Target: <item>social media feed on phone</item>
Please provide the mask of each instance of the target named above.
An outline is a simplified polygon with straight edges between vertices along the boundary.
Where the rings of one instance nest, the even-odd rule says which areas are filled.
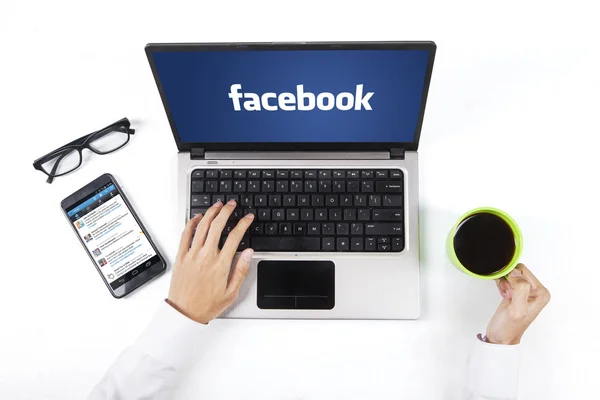
[[[116,186],[112,183],[108,183],[91,194],[88,198],[84,199],[70,207],[67,211],[68,218],[74,225],[86,248],[94,260],[102,274],[113,290],[124,284],[159,260],[159,257],[124,201]]]

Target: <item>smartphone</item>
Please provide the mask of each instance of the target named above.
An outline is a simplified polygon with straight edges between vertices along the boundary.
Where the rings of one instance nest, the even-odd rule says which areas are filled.
[[[61,208],[83,246],[113,297],[122,298],[166,270],[166,263],[113,176],[109,174],[104,174],[61,201]]]

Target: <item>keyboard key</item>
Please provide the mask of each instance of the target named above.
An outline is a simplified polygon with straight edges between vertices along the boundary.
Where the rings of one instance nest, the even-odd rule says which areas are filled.
[[[297,209],[287,209],[286,212],[286,220],[291,221],[295,221],[299,220],[299,210]]]
[[[335,229],[334,231],[335,225],[332,223],[324,223],[323,222],[321,231],[323,235],[334,235],[335,233]]]
[[[306,170],[308,171],[304,171],[304,177],[307,179],[316,179],[317,177],[317,172],[314,170]]]
[[[363,235],[363,224],[361,223],[352,223],[350,227],[350,235],[356,236],[359,235]]]
[[[244,236],[240,242],[238,246],[237,252],[242,251],[249,247],[249,238],[248,236]]]
[[[279,224],[279,233],[283,235],[291,235],[292,233],[292,224],[290,223],[283,223]]]
[[[373,210],[373,221],[401,221],[403,218],[403,213],[401,209],[379,209],[377,210]]]
[[[277,223],[266,223],[265,226],[265,234],[270,235],[274,235],[278,234],[278,230]]]
[[[248,178],[260,178],[260,171],[258,170],[250,170],[248,173]]]
[[[404,241],[402,237],[394,237],[392,241],[392,251],[400,252],[400,251],[404,250]]]
[[[352,179],[358,179],[360,177],[359,172],[360,171],[354,170],[349,170],[351,171],[347,171],[347,178]]]
[[[269,206],[274,207],[278,207],[282,205],[281,195],[269,195]]]
[[[250,229],[253,236],[254,235],[262,235],[264,232],[264,224],[259,222],[254,222]]]
[[[279,192],[288,192],[289,190],[288,181],[277,181],[276,184],[276,191]]]
[[[276,173],[276,177],[279,178],[283,178],[287,179],[289,176],[289,172],[286,170],[278,170]]]
[[[401,181],[380,181],[376,182],[376,192],[383,193],[402,193],[403,189],[403,182]]]
[[[358,212],[358,220],[361,221],[370,221],[371,219],[371,210],[369,209],[359,209]]]
[[[335,241],[333,237],[326,237],[322,238],[322,250],[325,251],[334,251],[335,249]]]
[[[379,170],[375,172],[376,178],[380,179],[387,178],[388,178],[388,174],[387,171],[383,170]]]
[[[377,246],[375,238],[366,238],[365,241],[365,250],[368,251],[375,251]]]
[[[254,198],[254,206],[261,207],[267,206],[267,195],[255,195]]]
[[[302,192],[303,188],[302,181],[297,181],[290,181],[290,191],[293,192]]]
[[[210,206],[212,205],[210,195],[192,195],[192,199],[191,203],[192,207],[203,206]]]
[[[306,181],[305,184],[305,191],[308,193],[312,193],[317,192],[317,181]]]
[[[218,181],[206,181],[205,184],[205,191],[208,192],[217,192],[218,190]]]
[[[306,206],[306,207],[310,206],[310,199],[309,195],[298,195],[297,198],[297,205],[300,206]]]
[[[262,209],[258,209],[257,214],[257,219],[261,221],[269,221],[271,218],[271,209],[264,209],[260,208]]]
[[[390,244],[390,238],[388,237],[381,237],[377,239],[377,243],[380,244]]]
[[[246,177],[246,171],[244,170],[235,170],[233,173],[233,177],[236,179],[245,179]]]
[[[311,198],[311,205],[314,207],[324,206],[324,196],[322,195],[312,195]]]
[[[253,196],[248,194],[244,194],[246,195],[242,195],[240,200],[240,204],[245,207],[249,207],[253,206]]]
[[[237,202],[235,203],[239,203],[239,195],[233,194],[227,194],[226,196],[226,200],[227,202],[231,200],[233,200]]]
[[[327,209],[316,209],[315,212],[314,219],[318,221],[328,220],[328,214]]]
[[[301,209],[300,212],[300,219],[304,221],[312,221],[314,218],[313,213],[313,209]]]
[[[204,178],[205,174],[204,175],[204,170],[194,170],[191,175],[192,177],[192,179],[199,179]]]
[[[205,174],[207,179],[217,179],[218,177],[218,170],[207,170]]]
[[[263,181],[262,184],[262,191],[265,192],[274,192],[275,188],[275,183],[276,182],[268,180],[270,181]]]
[[[219,201],[223,203],[225,203],[225,195],[223,194],[214,194],[212,198],[212,204],[213,204]]]
[[[235,228],[236,224],[236,222],[234,221],[228,221],[223,229],[222,234],[223,235],[227,235]]]
[[[233,173],[231,170],[221,170],[220,173],[220,178],[232,179]]]
[[[296,235],[301,236],[306,235],[306,224],[302,223],[296,223],[293,225],[294,231],[294,235]]]
[[[403,178],[403,174],[401,170],[391,170],[389,173],[390,178]]]
[[[254,208],[244,208],[242,212],[244,216],[248,214],[252,214],[255,215],[257,214],[257,210]]]
[[[373,171],[369,170],[365,170],[361,171],[361,178],[363,178],[370,179],[374,177]]]
[[[357,180],[347,181],[347,192],[359,192],[360,188],[359,181]]]
[[[333,192],[345,192],[346,187],[345,182],[346,181],[333,181]]]
[[[365,224],[365,235],[383,235],[398,236],[403,233],[403,227],[401,223],[386,223],[380,222],[382,223],[369,223]]]
[[[283,209],[273,209],[272,212],[272,220],[277,221],[284,221],[285,219],[285,213]]]
[[[320,230],[321,226],[319,223],[309,223],[308,226],[308,234],[311,235],[320,235],[321,229]]]
[[[356,209],[344,209],[343,212],[343,219],[347,221],[348,221],[356,220]]]
[[[331,181],[329,180],[322,180],[324,181],[319,181],[319,192],[323,192],[328,193],[326,192],[331,192]]]
[[[334,170],[333,173],[333,177],[336,178],[345,178],[346,176],[346,171],[342,170]]]
[[[232,181],[228,180],[229,181],[221,181],[219,187],[220,185],[220,191],[224,193],[232,192]]]
[[[338,223],[336,226],[336,234],[339,235],[348,235],[349,233],[349,227],[348,223]]]
[[[320,170],[318,175],[319,177],[319,179],[330,179],[331,177],[331,170]]]
[[[193,208],[191,209],[190,218],[192,218],[199,214],[205,214],[207,210],[207,208]]]
[[[335,221],[343,220],[342,219],[342,214],[341,209],[330,209],[329,212],[329,219]]]
[[[346,207],[352,206],[353,202],[352,201],[352,195],[344,194],[345,195],[340,195],[340,205]]]
[[[385,207],[399,207],[403,206],[403,202],[402,195],[384,195],[383,198],[383,204],[381,204]]]
[[[352,238],[350,239],[350,243],[351,247],[350,247],[352,251],[363,251],[363,238],[361,237],[359,238]]]
[[[366,206],[367,204],[367,196],[365,195],[355,195],[354,202],[354,206]]]
[[[275,177],[275,174],[273,170],[263,170],[262,173],[262,177],[264,178],[268,178],[270,179]]]
[[[200,193],[204,191],[204,181],[192,181],[192,183],[191,187],[192,193]]]
[[[366,193],[373,192],[373,181],[362,181],[361,184],[361,192],[362,192]]]
[[[234,181],[233,184],[233,191],[236,192],[245,192],[246,190],[246,181]]]
[[[303,171],[299,170],[292,170],[290,176],[293,179],[302,179],[303,177]]]
[[[326,206],[332,207],[334,206],[338,206],[338,196],[336,195],[327,195],[325,199]]]
[[[235,209],[231,215],[230,218],[231,221],[239,221],[242,217],[242,209],[240,209],[239,207]]]
[[[381,205],[381,196],[379,195],[369,195],[369,206],[376,207],[382,206]]]
[[[377,246],[377,250],[383,252],[385,252],[390,251],[390,247],[391,248],[389,244],[378,244]]]
[[[348,251],[349,249],[349,238],[347,237],[338,237],[336,241],[336,250],[339,251]]]
[[[296,205],[296,196],[294,195],[284,195],[283,198],[283,206],[287,207],[291,207]]]
[[[296,236],[290,237],[268,237],[263,236],[259,237],[251,237],[251,247],[256,251],[319,251],[321,248],[321,241],[319,237],[305,237]]]
[[[248,181],[247,184],[247,188],[248,192],[260,192],[260,181]]]

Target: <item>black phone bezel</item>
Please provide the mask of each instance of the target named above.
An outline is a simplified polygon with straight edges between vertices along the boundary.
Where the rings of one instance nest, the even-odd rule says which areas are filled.
[[[61,208],[70,225],[77,237],[112,296],[118,299],[127,295],[162,273],[166,270],[166,261],[157,248],[147,230],[139,218],[125,194],[112,174],[105,173],[61,201]],[[122,197],[127,207],[142,230],[156,253],[158,260],[149,267],[115,289],[113,289],[105,278],[90,252],[87,249],[84,243],[70,219],[66,211],[82,200],[92,195],[97,190],[109,183],[113,183]]]

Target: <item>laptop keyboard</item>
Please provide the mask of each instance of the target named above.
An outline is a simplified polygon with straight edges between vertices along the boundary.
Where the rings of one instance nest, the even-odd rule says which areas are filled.
[[[217,201],[225,202],[234,199],[238,204],[223,232],[222,244],[239,219],[248,213],[254,213],[256,218],[240,245],[239,251],[251,246],[255,251],[310,252],[401,252],[405,247],[404,228],[404,183],[402,170],[396,169],[276,169],[195,169],[191,175],[191,217],[204,212]]]

